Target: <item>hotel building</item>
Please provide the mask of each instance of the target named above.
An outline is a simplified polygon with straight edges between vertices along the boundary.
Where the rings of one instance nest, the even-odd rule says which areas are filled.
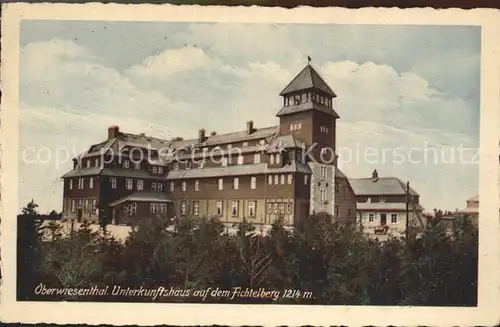
[[[64,182],[63,203],[63,218],[70,219],[101,221],[116,224],[133,224],[143,217],[162,214],[172,217],[198,216],[215,217],[228,224],[235,223],[245,219],[256,224],[268,225],[278,218],[284,219],[286,225],[291,226],[315,213],[327,213],[339,221],[356,221],[356,198],[347,178],[336,166],[336,122],[339,117],[333,107],[333,99],[337,96],[309,63],[279,94],[282,98],[282,108],[277,110],[278,126],[260,128],[250,121],[243,125],[241,130],[226,134],[208,133],[201,128],[196,139],[185,139],[178,137],[168,140],[160,139],[140,134],[131,134],[121,131],[118,126],[109,126],[107,139],[90,147],[85,153],[74,159],[73,169],[62,177]]]

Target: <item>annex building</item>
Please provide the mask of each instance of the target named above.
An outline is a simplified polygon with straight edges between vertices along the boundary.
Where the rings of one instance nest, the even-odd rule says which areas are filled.
[[[336,167],[336,122],[339,117],[333,107],[333,99],[337,96],[309,63],[281,92],[282,106],[276,110],[277,126],[260,128],[251,121],[242,124],[241,130],[225,134],[208,133],[200,128],[198,137],[193,139],[174,138],[169,140],[150,137],[143,134],[131,134],[121,131],[118,126],[109,126],[107,139],[89,147],[88,151],[73,160],[73,169],[62,177],[64,182],[63,201],[63,219],[100,220],[114,224],[133,224],[139,219],[154,215],[166,215],[170,217],[217,217],[225,223],[235,223],[245,219],[255,224],[271,224],[276,218],[282,218],[289,227],[315,213],[327,213],[340,221],[356,221],[356,198],[347,177]]]

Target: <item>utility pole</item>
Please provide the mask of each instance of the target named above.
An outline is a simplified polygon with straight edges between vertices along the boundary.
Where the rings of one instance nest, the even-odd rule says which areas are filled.
[[[406,187],[405,193],[406,205],[406,213],[405,232],[405,240],[408,245],[409,235],[409,209],[410,193],[410,189],[409,182],[407,182]]]

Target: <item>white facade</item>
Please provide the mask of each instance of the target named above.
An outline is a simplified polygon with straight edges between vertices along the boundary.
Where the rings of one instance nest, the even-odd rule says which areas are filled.
[[[389,227],[384,235],[389,235],[398,237],[400,236],[404,236],[406,228],[406,211],[389,211],[358,211],[357,223],[362,225],[365,233],[369,235],[376,235],[375,229],[379,229],[385,225]],[[420,223],[416,214],[410,212],[409,214],[410,226],[419,227]],[[385,217],[385,224],[384,223],[384,215]],[[424,225],[425,221],[423,221]]]
[[[312,172],[309,183],[310,183],[310,214],[324,212],[333,215],[335,214],[335,172],[336,170],[334,165],[327,165],[315,162],[309,162],[308,164]]]

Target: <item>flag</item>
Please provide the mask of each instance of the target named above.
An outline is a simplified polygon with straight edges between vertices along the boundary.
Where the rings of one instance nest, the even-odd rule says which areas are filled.
[[[309,56],[306,58],[308,59],[308,63],[312,62],[311,61],[311,57]]]

